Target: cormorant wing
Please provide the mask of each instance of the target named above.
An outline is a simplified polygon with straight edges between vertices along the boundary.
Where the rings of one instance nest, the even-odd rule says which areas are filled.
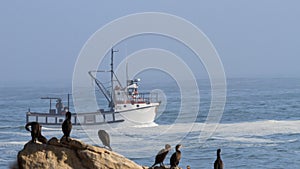
[[[101,140],[103,145],[109,147],[111,151],[110,142],[110,138],[108,133],[104,130],[99,130],[98,132],[98,136],[100,140]]]

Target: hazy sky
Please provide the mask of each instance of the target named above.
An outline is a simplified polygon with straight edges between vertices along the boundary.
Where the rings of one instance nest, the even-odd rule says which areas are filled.
[[[61,81],[71,81],[74,67],[78,54],[86,41],[97,30],[109,22],[123,16],[139,12],[166,12],[184,18],[194,24],[205,33],[212,42],[217,50],[223,63],[227,77],[299,77],[300,67],[300,24],[299,20],[300,12],[300,1],[296,0],[242,0],[208,1],[197,0],[191,1],[159,0],[143,1],[139,0],[101,1],[78,1],[70,0],[58,1],[4,0],[0,2],[0,19],[1,23],[0,30],[0,76],[2,82],[18,82]],[[129,45],[140,45],[133,43]]]

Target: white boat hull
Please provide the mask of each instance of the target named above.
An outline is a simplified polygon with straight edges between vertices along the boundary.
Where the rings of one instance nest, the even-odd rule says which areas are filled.
[[[118,104],[116,105],[115,112],[119,112],[116,115],[117,119],[124,119],[126,123],[143,124],[148,124],[154,122],[156,115],[157,109],[159,105],[159,103],[138,103],[132,104],[128,103],[130,104]]]

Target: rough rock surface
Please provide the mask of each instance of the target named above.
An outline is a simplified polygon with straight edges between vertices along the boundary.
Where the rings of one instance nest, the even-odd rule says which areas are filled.
[[[28,142],[24,147],[18,154],[18,164],[20,169],[33,169],[37,168],[50,169],[72,169],[70,168],[79,169],[145,169],[148,167],[143,167],[128,159],[121,155],[103,148],[98,147],[89,145],[77,140],[73,139],[69,142],[63,139],[61,142],[55,138],[53,138],[48,141],[48,144],[44,144]]]
[[[146,169],[171,169],[168,167],[164,167],[156,166],[152,168],[150,167]],[[179,167],[174,167],[176,168],[171,168],[174,169],[183,169]]]

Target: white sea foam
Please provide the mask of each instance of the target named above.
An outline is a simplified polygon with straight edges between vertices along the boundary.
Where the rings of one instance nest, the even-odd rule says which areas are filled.
[[[22,141],[17,142],[19,141],[11,141],[9,142],[0,142],[0,147],[6,146],[17,145],[22,145],[22,146],[28,142],[24,141],[26,142]]]
[[[219,125],[214,135],[231,136],[262,136],[276,134],[295,134],[300,133],[300,127],[299,129],[300,124],[300,120],[288,121],[287,121],[265,120],[267,121],[247,122],[239,123],[223,124],[219,124]]]
[[[200,145],[199,138],[199,134],[202,132],[210,132],[208,131],[202,131],[204,124],[202,123],[179,123],[181,124],[167,125],[161,125],[143,128],[131,127],[120,127],[116,130],[110,131],[108,130],[111,136],[112,147],[117,151],[131,157],[143,157],[155,154],[157,150],[161,149],[167,142],[173,146],[180,142],[186,142],[184,139],[188,140],[189,145],[185,145],[190,148],[194,146],[196,147]],[[240,143],[245,144],[268,144],[271,146],[280,143],[298,141],[294,139],[290,140],[280,140],[269,138],[264,138],[263,136],[278,134],[294,134],[300,133],[300,120],[292,121],[282,121],[268,120],[266,121],[248,122],[224,124],[219,124],[217,130],[215,131],[210,139],[219,140],[223,142],[228,142],[234,144]],[[206,140],[205,144],[216,144],[209,140]],[[94,140],[100,140],[95,135]],[[97,143],[101,145],[100,141]],[[191,136],[187,134],[193,134]]]
[[[48,127],[42,126],[42,130],[46,130],[53,131],[61,130],[61,127],[60,126],[54,127]]]
[[[138,128],[142,128],[153,127],[158,126],[158,124],[154,122],[146,124],[136,125],[132,127]]]

